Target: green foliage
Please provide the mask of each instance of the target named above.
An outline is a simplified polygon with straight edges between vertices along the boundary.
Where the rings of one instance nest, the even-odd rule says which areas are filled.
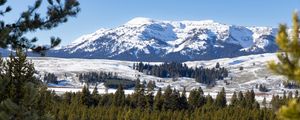
[[[41,17],[42,15],[38,11],[42,3],[42,0],[37,0],[33,6],[29,6],[27,10],[23,11],[18,19],[13,23],[8,23],[0,19],[0,47],[5,48],[10,45],[15,49],[30,49],[43,55],[45,54],[45,51],[56,46],[60,43],[61,39],[53,37],[50,38],[51,45],[49,47],[45,46],[37,46],[33,44],[37,41],[36,37],[30,39],[24,36],[27,33],[34,32],[37,30],[49,30],[58,26],[59,24],[67,22],[68,17],[74,17],[80,11],[79,7],[79,3],[75,0],[65,0],[64,4],[60,0],[56,0],[54,3],[52,0],[48,0],[48,5],[45,17]],[[8,5],[4,10],[0,10],[0,16],[4,16],[13,9]],[[1,0],[1,7],[5,6],[6,0]]]
[[[260,84],[258,88],[260,92],[269,92],[270,90],[265,86],[261,84]]]
[[[135,87],[135,82],[131,80],[123,79],[114,79],[110,80],[107,80],[104,84],[106,87],[111,88],[115,88],[115,89],[119,87],[117,86],[121,86],[125,89],[127,89]]]
[[[230,105],[234,105],[233,106],[238,104],[238,100],[236,92],[234,92],[231,98]]]
[[[0,102],[0,113],[1,119],[49,119],[52,117],[42,109],[40,107],[40,100],[45,96],[46,92],[41,92],[43,87],[40,81],[34,77],[35,70],[32,63],[27,61],[26,56],[22,51],[17,51],[16,56],[10,55],[9,59],[5,61],[1,60],[0,68],[3,70],[0,74],[1,78],[0,79],[1,86],[0,95],[1,95]],[[45,102],[47,101],[42,101]]]
[[[125,94],[122,86],[119,86],[116,92],[115,93],[113,101],[113,104],[116,106],[121,106],[125,105]]]
[[[299,82],[300,82],[300,55],[299,36],[299,21],[297,13],[294,13],[293,18],[293,25],[292,38],[290,39],[287,33],[287,29],[286,25],[281,25],[279,26],[279,30],[276,39],[276,41],[278,45],[280,50],[279,51],[277,54],[277,57],[279,61],[278,63],[274,63],[276,62],[274,61],[269,62],[269,68],[275,73],[286,76],[289,80],[293,80]]]
[[[88,119],[96,120],[101,119],[184,119],[188,120],[199,119],[222,119],[226,120],[239,119],[275,119],[275,115],[272,109],[261,109],[258,107],[242,107],[240,103],[247,100],[252,101],[252,103],[257,103],[253,97],[253,93],[249,91],[245,94],[246,98],[236,98],[237,105],[231,106],[226,106],[226,100],[224,100],[226,94],[224,89],[221,90],[217,96],[215,101],[210,95],[204,96],[203,90],[199,88],[191,91],[188,100],[186,96],[185,90],[180,94],[178,90],[174,89],[172,90],[170,85],[163,92],[160,88],[154,97],[152,88],[148,87],[146,93],[145,90],[144,85],[140,84],[139,78],[136,83],[135,93],[126,96],[121,85],[114,94],[99,94],[96,86],[91,94],[88,86],[84,86],[81,92],[73,93],[67,92],[59,96],[51,92],[46,90],[46,87],[40,87],[33,89],[32,85],[37,85],[35,84],[24,84],[24,93],[23,97],[25,102],[21,102],[21,104],[17,104],[9,99],[2,100],[0,106],[0,119],[10,119],[12,115],[15,119],[55,119],[59,120]],[[11,92],[0,92],[1,94],[5,95]],[[10,89],[14,94],[16,89]],[[29,107],[31,110],[26,111]]]
[[[134,95],[147,96],[148,93],[139,94],[133,93],[133,95],[124,96],[121,86],[114,94],[104,94],[99,96],[98,100],[101,101],[97,106],[87,106],[77,102],[77,96],[81,96],[81,92],[75,93],[64,93],[71,97],[62,97],[61,100],[56,100],[56,104],[52,104],[53,108],[47,109],[56,117],[54,118],[59,120],[64,119],[96,119],[94,120],[103,119],[183,119],[187,120],[202,119],[220,119],[224,120],[247,119],[255,119],[274,120],[275,116],[274,112],[270,109],[265,108],[261,109],[256,107],[250,108],[244,108],[240,106],[229,106],[219,107],[215,105],[214,106],[215,102],[210,95],[204,97],[205,101],[206,101],[203,106],[195,107],[191,109],[186,109],[190,105],[187,101],[185,105],[180,102],[185,98],[184,102],[187,100],[183,92],[180,96],[177,90],[172,90],[169,86],[163,93],[160,89],[154,99],[154,104],[147,104],[148,100],[146,100],[147,105],[145,106],[142,104],[136,104],[136,106],[132,106],[132,102],[137,102]],[[116,101],[123,104],[121,105],[115,105],[119,103],[114,102],[111,105],[110,101]],[[69,99],[70,103],[68,104],[64,103],[65,99]],[[194,91],[201,93],[199,89]],[[166,96],[170,97],[168,100]],[[238,99],[237,102],[241,102]],[[154,107],[154,109],[150,108]]]
[[[279,30],[276,38],[276,42],[279,48],[279,52],[277,53],[277,57],[279,61],[277,64],[274,60],[269,62],[269,67],[273,72],[287,77],[288,79],[289,80],[297,82],[299,85],[300,81],[300,55],[299,34],[299,22],[298,13],[295,12],[293,15],[293,23],[292,36],[290,37],[288,36],[287,29],[286,25],[281,25],[279,26]],[[297,103],[293,100],[287,105],[289,106],[283,106],[279,111],[279,118],[289,120],[300,119],[299,112],[300,114],[299,103]],[[274,97],[274,101],[271,102],[275,105],[279,105],[280,100],[278,100],[278,98]],[[287,99],[285,95],[283,99]],[[280,106],[276,106],[276,108],[278,107]]]
[[[218,80],[223,80],[223,78],[228,77],[228,71],[226,68],[222,67],[221,68],[219,63],[217,63],[215,68],[210,68],[212,69],[200,67],[194,68],[189,68],[186,64],[173,62],[169,63],[164,63],[160,65],[155,65],[145,64],[141,62],[139,63],[134,63],[133,65],[133,69],[137,70],[146,74],[164,78],[173,78],[173,81],[176,81],[178,77],[186,77],[195,78],[197,82],[198,82],[210,85],[211,86],[215,85],[215,81]]]
[[[289,102],[287,106],[282,106],[279,111],[280,115],[279,113],[279,117],[280,119],[289,120],[298,120],[300,117],[300,104],[295,101],[297,100],[293,100]]]
[[[86,72],[88,73],[83,73],[77,74],[78,77],[80,82],[89,84],[93,84],[104,83],[105,86],[109,88],[112,88],[117,89],[120,85],[125,89],[127,89],[135,87],[135,82],[131,80],[119,77],[117,74],[118,73],[108,72]]]
[[[188,100],[189,103],[191,108],[193,109],[199,107],[203,106],[205,102],[204,94],[202,88],[201,90],[201,86],[200,88],[191,90],[190,93]]]
[[[226,89],[222,88],[221,92],[218,93],[216,98],[215,105],[218,107],[222,107],[220,108],[226,107],[226,103],[227,103],[225,90]]]
[[[85,85],[82,90],[81,93],[80,101],[83,105],[90,106],[91,104],[91,94],[89,90],[89,86],[87,86]]]
[[[155,81],[149,81],[147,84],[147,91],[153,91],[155,89],[156,85],[155,86]]]
[[[48,73],[44,75],[44,82],[47,83],[51,83],[58,84],[57,77],[55,74],[51,73]]]
[[[67,22],[68,17],[74,17],[79,11],[79,3],[75,0],[67,0],[63,3],[59,0],[54,1],[48,0],[49,5],[48,5],[45,17],[41,17],[41,14],[37,11],[40,7],[42,3],[42,0],[37,0],[33,6],[29,6],[28,9],[21,13],[20,17],[14,23],[8,23],[3,20],[0,20],[0,48],[6,48],[9,46],[16,50],[15,55],[11,54],[9,58],[5,61],[0,57],[0,119],[7,120],[35,120],[40,119],[45,120],[54,118],[47,109],[52,108],[53,103],[57,100],[53,94],[45,89],[48,89],[43,86],[41,82],[34,77],[35,71],[32,63],[27,61],[25,52],[29,49],[42,55],[44,55],[45,51],[56,46],[60,43],[60,38],[51,37],[50,41],[51,43],[50,47],[44,46],[37,46],[33,44],[37,41],[37,38],[28,39],[25,34],[39,30],[49,30],[56,27],[62,23]],[[7,5],[4,9],[0,9],[0,15],[4,16],[13,9]],[[0,0],[0,7],[5,7],[7,0]]]
[[[163,100],[162,91],[160,87],[159,90],[158,90],[156,95],[154,99],[155,100],[154,103],[154,109],[157,110],[162,110],[163,102]]]

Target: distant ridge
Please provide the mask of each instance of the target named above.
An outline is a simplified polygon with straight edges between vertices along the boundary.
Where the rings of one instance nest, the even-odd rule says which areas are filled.
[[[277,32],[277,28],[263,27],[248,27],[224,24],[216,22],[212,20],[194,21],[167,21],[150,19],[150,18],[137,17],[118,27],[110,29],[101,29],[91,34],[81,36],[69,45],[47,52],[47,56],[70,58],[91,58],[112,59],[121,60],[144,61],[181,61],[204,60],[227,57],[233,57],[252,54],[274,52],[278,49],[275,43],[275,35]]]

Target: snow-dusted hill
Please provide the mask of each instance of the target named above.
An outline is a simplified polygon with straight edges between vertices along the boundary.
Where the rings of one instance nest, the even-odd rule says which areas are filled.
[[[104,59],[75,59],[53,58],[49,57],[43,58],[30,58],[33,62],[37,71],[38,71],[42,74],[46,72],[53,73],[57,75],[59,80],[65,80],[63,86],[64,87],[72,87],[70,88],[50,88],[57,91],[76,91],[81,90],[82,84],[78,80],[76,73],[104,71],[109,72],[116,72],[120,76],[129,79],[135,80],[139,75],[142,82],[143,80],[148,81],[152,80],[156,81],[156,85],[164,89],[167,85],[171,85],[171,87],[176,89],[181,90],[186,87],[188,91],[195,88],[202,87],[206,94],[216,95],[216,94],[223,86],[227,90],[227,95],[231,95],[233,91],[245,91],[254,89],[257,94],[262,101],[263,96],[267,96],[269,99],[274,94],[282,94],[284,90],[290,91],[290,89],[286,89],[282,86],[282,82],[286,78],[272,74],[266,67],[266,62],[277,58],[274,53],[265,53],[267,54],[251,55],[246,56],[231,58],[225,58],[212,60],[198,61],[192,61],[184,62],[190,67],[202,66],[205,67],[214,67],[218,61],[222,67],[228,68],[229,72],[229,77],[224,79],[230,84],[225,84],[224,81],[217,81],[217,85],[212,88],[208,88],[204,85],[196,82],[193,78],[178,78],[178,81],[174,81],[170,78],[161,78],[144,74],[132,69],[133,62],[129,61],[110,60]],[[255,88],[257,84],[261,84],[266,86],[270,91],[266,93],[259,92],[257,88]],[[100,91],[104,92],[104,87],[102,83],[98,85]],[[160,64],[160,62],[150,62],[150,64]],[[127,93],[132,93],[132,90],[127,90],[126,89]],[[245,68],[242,70],[238,69],[241,67]],[[116,91],[111,89],[110,89],[110,92]]]
[[[231,57],[269,52],[275,52],[277,48],[274,39],[278,29],[266,27],[249,27],[230,25],[215,22],[211,20],[197,21],[162,21],[138,17],[140,18],[135,18],[118,27],[110,29],[101,29],[91,34],[81,36],[71,44],[48,52],[48,56],[75,58],[99,58],[121,60],[148,61],[178,61],[201,60],[205,60],[218,58]]]

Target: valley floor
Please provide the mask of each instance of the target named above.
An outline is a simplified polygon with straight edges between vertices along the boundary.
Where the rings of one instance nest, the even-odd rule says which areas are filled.
[[[200,87],[204,90],[205,94],[209,94],[214,97],[221,89],[223,87],[225,88],[227,95],[229,99],[234,91],[245,91],[253,89],[257,95],[256,99],[261,102],[265,96],[269,102],[273,95],[277,94],[282,95],[284,91],[293,91],[296,89],[287,89],[283,87],[282,82],[286,78],[276,75],[272,74],[267,68],[267,62],[271,60],[275,60],[277,56],[273,53],[268,53],[266,54],[252,55],[233,58],[225,58],[206,61],[192,61],[184,62],[190,67],[197,67],[201,66],[206,67],[215,67],[216,63],[219,62],[221,66],[227,68],[229,71],[229,77],[225,78],[227,85],[223,80],[217,81],[217,85],[211,88],[207,88],[204,84],[200,84],[191,78],[180,78],[179,77],[177,81],[173,81],[172,78],[161,78],[144,74],[133,69],[132,70],[132,65],[136,62],[128,61],[124,61],[100,59],[67,59],[61,58],[39,57],[34,57],[30,58],[34,64],[37,71],[39,71],[41,76],[45,73],[53,73],[59,77],[57,78],[61,81],[60,84],[49,84],[49,89],[56,91],[58,93],[69,91],[80,91],[83,85],[80,83],[76,74],[86,72],[98,72],[102,71],[109,72],[116,72],[120,76],[125,78],[134,80],[138,78],[138,76],[141,81],[145,80],[146,82],[151,80],[156,82],[156,86],[160,87],[163,89],[169,85],[173,88],[180,90],[182,90],[185,86],[189,92],[192,89]],[[112,93],[116,91],[113,89],[108,89],[107,91],[103,84],[99,84],[98,87],[100,93]],[[260,84],[265,85],[271,91],[267,92],[260,92],[255,86]],[[125,94],[129,94],[133,92],[133,90],[125,90]],[[158,62],[152,62],[149,64],[161,64]],[[243,70],[239,70],[242,66]],[[91,86],[91,91],[94,86]]]

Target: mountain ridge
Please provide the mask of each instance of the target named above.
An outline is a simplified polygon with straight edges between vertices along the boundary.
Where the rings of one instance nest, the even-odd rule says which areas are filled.
[[[167,21],[150,19],[150,18],[137,17],[118,27],[109,29],[100,29],[93,33],[81,36],[69,45],[57,49],[51,50],[47,53],[48,56],[53,57],[78,58],[96,58],[121,60],[144,61],[177,61],[206,60],[227,57],[234,57],[244,55],[264,53],[270,52],[274,52],[278,49],[275,43],[275,35],[277,32],[277,28],[265,27],[248,27],[224,24],[216,22],[212,20],[194,21]]]

